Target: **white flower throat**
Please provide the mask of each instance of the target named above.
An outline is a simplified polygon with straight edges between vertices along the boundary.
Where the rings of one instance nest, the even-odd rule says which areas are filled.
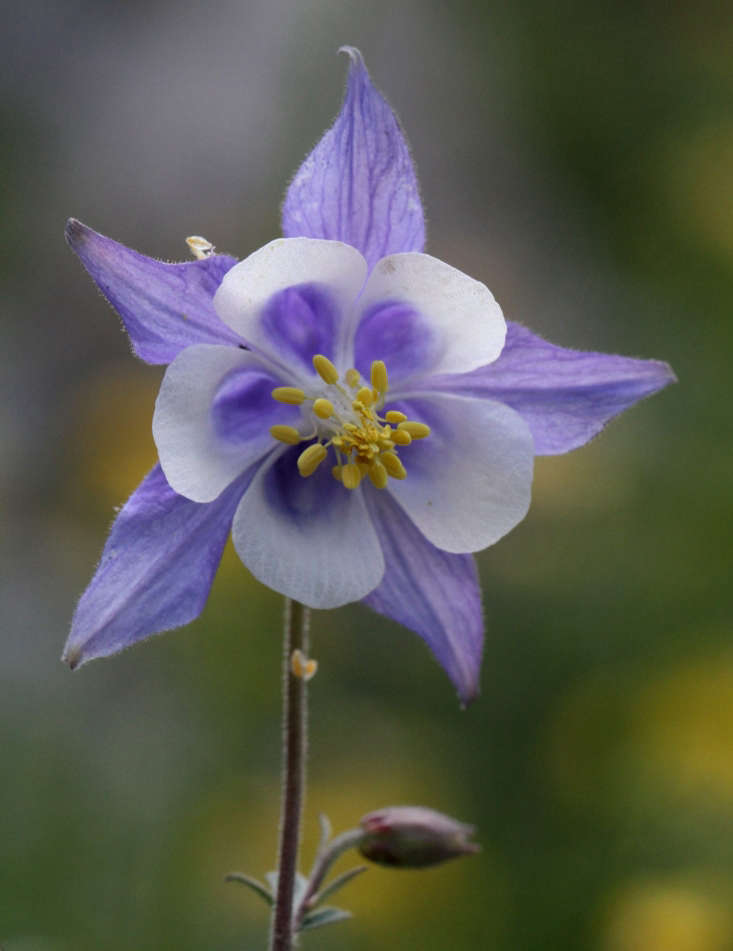
[[[382,416],[378,413],[384,405],[388,388],[387,370],[383,361],[374,361],[371,366],[369,386],[355,369],[347,369],[342,383],[335,365],[322,354],[313,356],[313,365],[318,375],[326,385],[311,393],[296,387],[277,387],[272,392],[273,399],[283,403],[302,406],[313,422],[313,431],[304,436],[294,426],[276,425],[270,428],[271,436],[284,443],[294,445],[316,438],[298,457],[297,466],[301,476],[311,476],[327,457],[329,448],[333,448],[337,460],[331,471],[335,479],[348,489],[356,489],[365,475],[377,489],[386,488],[389,478],[404,479],[407,473],[398,455],[398,449],[430,434],[430,428],[424,423],[409,420],[403,413],[391,409]]]

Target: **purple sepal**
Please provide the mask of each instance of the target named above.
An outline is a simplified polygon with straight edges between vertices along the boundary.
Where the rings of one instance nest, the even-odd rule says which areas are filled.
[[[243,341],[217,316],[212,303],[213,297],[227,271],[238,262],[231,256],[214,254],[205,259],[180,263],[165,263],[145,256],[95,232],[75,219],[68,219],[65,235],[67,241],[107,300],[119,314],[129,335],[134,353],[149,364],[168,364],[185,347],[199,343],[240,345]]]
[[[447,553],[434,547],[426,540],[388,492],[366,492],[365,497],[382,547],[385,563],[384,579],[363,601],[374,610],[413,630],[424,639],[455,686],[463,705],[477,697],[483,641],[483,620],[480,589],[475,562],[471,555]]]
[[[567,349],[547,342],[522,326],[509,322],[505,348],[495,362],[466,374],[437,376],[430,379],[430,389],[500,401],[514,409],[524,418],[531,430],[537,455],[561,454],[583,445],[600,432],[608,421],[640,400],[677,381],[672,369],[664,362]]]
[[[424,216],[416,177],[406,140],[394,113],[372,84],[360,53],[352,47],[342,47],[352,60],[344,101],[335,122],[300,167],[287,191],[282,212],[283,235],[287,237],[308,237],[339,240],[352,245],[362,253],[371,269],[380,258],[396,252],[423,250],[425,241]]]
[[[175,493],[167,483],[160,466],[156,465],[124,506],[113,525],[97,570],[77,607],[62,659],[74,668],[89,660],[115,653],[150,635],[183,625],[197,617],[203,609],[229,533],[235,509],[251,477],[251,470],[237,480],[213,502],[205,504],[195,503]]]

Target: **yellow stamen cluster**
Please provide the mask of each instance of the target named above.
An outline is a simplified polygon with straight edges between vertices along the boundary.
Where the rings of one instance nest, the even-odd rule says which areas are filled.
[[[289,445],[294,445],[318,435],[318,441],[307,447],[298,457],[297,464],[301,476],[307,477],[313,474],[326,457],[331,446],[335,452],[338,463],[330,469],[334,477],[347,489],[356,489],[366,475],[377,489],[386,488],[389,478],[404,479],[407,473],[395,450],[430,435],[430,428],[423,423],[409,420],[404,413],[392,409],[382,417],[377,412],[384,404],[389,386],[387,370],[383,361],[374,361],[371,366],[370,386],[364,384],[358,371],[349,368],[344,375],[344,387],[340,382],[338,370],[326,356],[319,354],[313,357],[314,369],[323,382],[334,389],[329,393],[332,399],[321,395],[310,396],[302,389],[287,386],[274,388],[272,395],[277,401],[291,405],[303,405],[311,402],[316,431],[304,437],[293,425],[274,425],[269,431],[274,438]]]

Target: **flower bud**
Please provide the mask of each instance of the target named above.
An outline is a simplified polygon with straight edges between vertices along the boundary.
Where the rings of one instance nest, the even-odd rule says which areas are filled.
[[[417,868],[433,865],[455,857],[479,851],[479,845],[468,841],[475,831],[473,826],[464,824],[431,809],[415,806],[388,807],[370,813],[361,819],[360,824],[365,834],[359,846],[360,853],[369,860],[382,865]]]

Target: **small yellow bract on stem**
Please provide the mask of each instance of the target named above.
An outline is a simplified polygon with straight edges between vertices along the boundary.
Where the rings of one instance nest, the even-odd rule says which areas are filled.
[[[314,676],[318,668],[318,664],[316,660],[312,658],[307,658],[299,648],[292,652],[290,661],[291,671],[293,675],[307,682]]]

